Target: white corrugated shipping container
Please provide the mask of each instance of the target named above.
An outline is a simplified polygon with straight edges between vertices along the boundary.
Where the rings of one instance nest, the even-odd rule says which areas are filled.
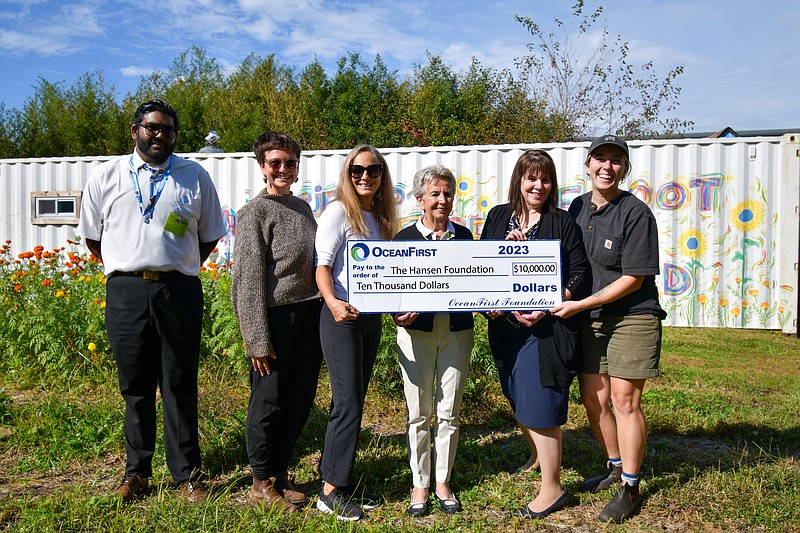
[[[636,141],[630,142],[633,171],[623,185],[649,205],[658,220],[661,270],[658,282],[662,305],[668,311],[667,325],[777,329],[789,334],[797,334],[800,181],[800,133],[777,137]],[[521,152],[533,146],[548,151],[556,162],[560,189],[561,207],[590,188],[584,165],[589,143],[564,143],[556,144],[383,149],[395,184],[404,226],[420,215],[410,187],[414,173],[421,167],[438,162],[453,170],[458,180],[453,217],[470,227],[477,236],[490,207],[505,201],[510,173]],[[49,249],[61,246],[75,237],[75,218],[79,212],[80,192],[92,168],[108,157],[0,160],[0,190],[2,202],[0,239],[10,239],[15,254],[40,244]],[[229,225],[229,235],[220,242],[220,260],[232,258],[237,210],[264,187],[261,175],[252,153],[184,155],[206,167],[216,184]],[[306,151],[301,158],[300,178],[293,191],[308,201],[317,216],[333,197],[346,151]]]

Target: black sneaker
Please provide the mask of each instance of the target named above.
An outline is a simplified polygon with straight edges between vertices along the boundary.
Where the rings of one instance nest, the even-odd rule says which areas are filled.
[[[357,502],[360,507],[364,510],[374,510],[380,503],[380,499],[375,495],[368,492],[361,486],[357,486],[353,487],[342,487],[339,489],[347,495],[352,501]]]
[[[602,522],[611,522],[619,524],[633,515],[641,504],[641,498],[639,494],[639,485],[630,485],[623,483],[619,488],[617,492],[609,503],[605,505],[598,518]]]
[[[320,510],[328,514],[335,516],[337,520],[352,521],[359,520],[363,515],[363,511],[350,500],[350,496],[338,488],[334,488],[328,495],[324,495],[324,485],[316,502],[316,507]]]
[[[610,463],[607,463],[610,470],[608,473],[604,474],[588,479],[582,483],[579,490],[590,492],[598,492],[612,487],[621,481],[622,466],[615,466]]]

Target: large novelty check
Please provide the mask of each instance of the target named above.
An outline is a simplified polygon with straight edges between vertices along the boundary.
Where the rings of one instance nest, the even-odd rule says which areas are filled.
[[[348,301],[362,312],[397,312],[416,311],[421,312],[548,309],[562,302],[560,240],[510,241],[485,241],[450,240],[446,241],[347,241]]]

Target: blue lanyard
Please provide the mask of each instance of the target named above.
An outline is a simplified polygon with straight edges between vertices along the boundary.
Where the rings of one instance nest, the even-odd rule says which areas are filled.
[[[145,168],[151,171],[150,188],[150,197],[147,205],[145,207],[139,181],[138,172],[134,166],[132,153],[129,160],[130,166],[130,173],[136,199],[143,217],[144,223],[149,224],[153,216],[154,210],[162,192],[171,173],[175,155],[171,155],[169,165],[166,171],[157,179],[156,170],[145,163]]]

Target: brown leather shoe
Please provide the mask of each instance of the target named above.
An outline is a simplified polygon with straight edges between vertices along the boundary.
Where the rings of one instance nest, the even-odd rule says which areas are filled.
[[[148,481],[141,473],[136,473],[125,476],[120,487],[114,493],[121,498],[123,502],[128,502],[145,493],[149,490]]]
[[[291,503],[296,506],[305,506],[310,502],[310,498],[305,494],[299,491],[294,487],[287,474],[283,473],[276,476],[274,484],[275,490]]]
[[[204,484],[200,481],[186,481],[179,486],[177,495],[182,498],[194,503],[200,503],[206,501],[208,497],[208,491]]]
[[[288,512],[297,512],[301,509],[283,497],[274,487],[275,477],[264,480],[253,478],[253,484],[248,495],[248,499],[251,505],[258,507],[269,507]]]

